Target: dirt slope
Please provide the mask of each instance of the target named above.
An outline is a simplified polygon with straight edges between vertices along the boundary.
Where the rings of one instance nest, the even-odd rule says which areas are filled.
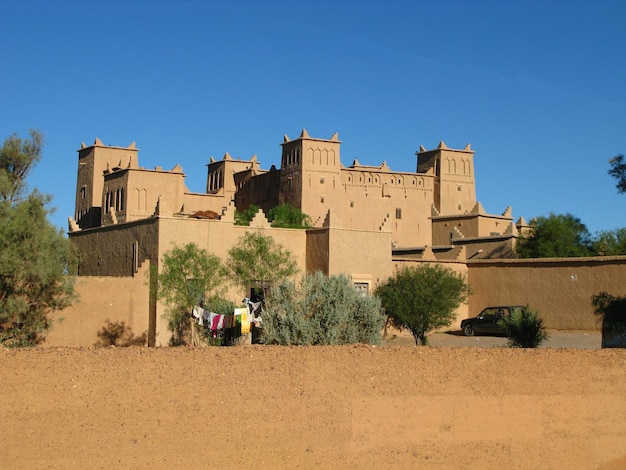
[[[514,350],[502,348],[384,347],[361,346],[301,348],[249,346],[232,348],[174,349],[149,349],[141,348],[0,350],[0,460],[2,468],[244,468],[404,468],[617,469],[626,468],[626,350]]]

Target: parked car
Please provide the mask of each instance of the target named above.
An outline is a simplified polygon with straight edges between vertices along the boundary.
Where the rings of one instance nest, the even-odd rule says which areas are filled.
[[[462,320],[461,325],[461,329],[466,336],[472,336],[475,334],[504,334],[504,329],[498,322],[513,312],[522,311],[527,307],[521,306],[495,306],[483,309],[478,316]]]

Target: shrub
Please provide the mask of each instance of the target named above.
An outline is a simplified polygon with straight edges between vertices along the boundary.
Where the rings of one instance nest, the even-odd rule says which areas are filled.
[[[271,208],[268,213],[268,219],[273,227],[286,228],[293,228],[302,229],[311,227],[311,220],[309,216],[302,212],[302,210],[289,204],[284,204]]]
[[[263,339],[266,344],[295,345],[333,345],[358,343],[379,344],[384,320],[379,299],[375,297],[363,297],[356,292],[349,278],[344,275],[328,277],[319,272],[303,278],[299,286],[291,282],[284,282],[274,287],[266,300],[266,308],[263,315]]]
[[[259,206],[252,204],[246,209],[242,211],[235,211],[235,225],[249,226],[252,220],[259,210]]]
[[[417,344],[427,345],[426,334],[431,330],[450,325],[455,318],[455,310],[466,300],[470,290],[463,275],[437,264],[423,264],[416,267],[405,267],[399,270],[377,288],[375,293],[380,298],[385,311],[394,326],[398,328],[405,328],[411,331]]]
[[[549,337],[543,324],[543,320],[538,316],[538,312],[533,312],[526,308],[519,310],[513,310],[510,315],[505,317],[500,321],[502,325],[510,347],[523,348],[537,348],[545,340]]]

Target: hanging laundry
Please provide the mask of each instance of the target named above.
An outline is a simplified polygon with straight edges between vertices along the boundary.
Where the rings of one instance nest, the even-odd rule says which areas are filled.
[[[236,308],[234,311],[236,322],[237,325],[241,325],[241,334],[248,334],[250,331],[250,322],[248,314],[248,308]]]
[[[204,320],[204,309],[198,305],[197,305],[193,307],[192,312],[192,316],[199,325],[203,325]]]

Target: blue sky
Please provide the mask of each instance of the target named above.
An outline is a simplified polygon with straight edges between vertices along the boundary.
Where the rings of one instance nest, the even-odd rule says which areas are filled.
[[[84,1],[0,0],[0,64],[0,139],[15,133],[25,137],[30,127],[42,130],[47,138],[43,158],[30,177],[29,185],[53,196],[53,222],[66,230],[68,216],[73,216],[78,150],[82,141],[90,145],[98,136],[106,145],[125,146],[137,142],[140,166],[171,168],[180,162],[190,191],[204,192],[208,158],[220,158],[226,153],[246,159],[257,153],[263,169],[279,163],[283,134],[296,138],[305,127],[312,137],[327,138],[339,132],[343,164],[349,166],[356,157],[364,165],[378,165],[385,160],[394,171],[416,171],[415,152],[421,144],[430,150],[442,139],[449,147],[462,148],[469,142],[475,151],[477,196],[488,213],[499,214],[512,205],[514,218],[566,213],[576,215],[593,232],[626,226],[626,195],[618,195],[614,179],[607,175],[609,158],[626,152],[626,2],[619,0],[431,1],[280,1],[130,0]]]

